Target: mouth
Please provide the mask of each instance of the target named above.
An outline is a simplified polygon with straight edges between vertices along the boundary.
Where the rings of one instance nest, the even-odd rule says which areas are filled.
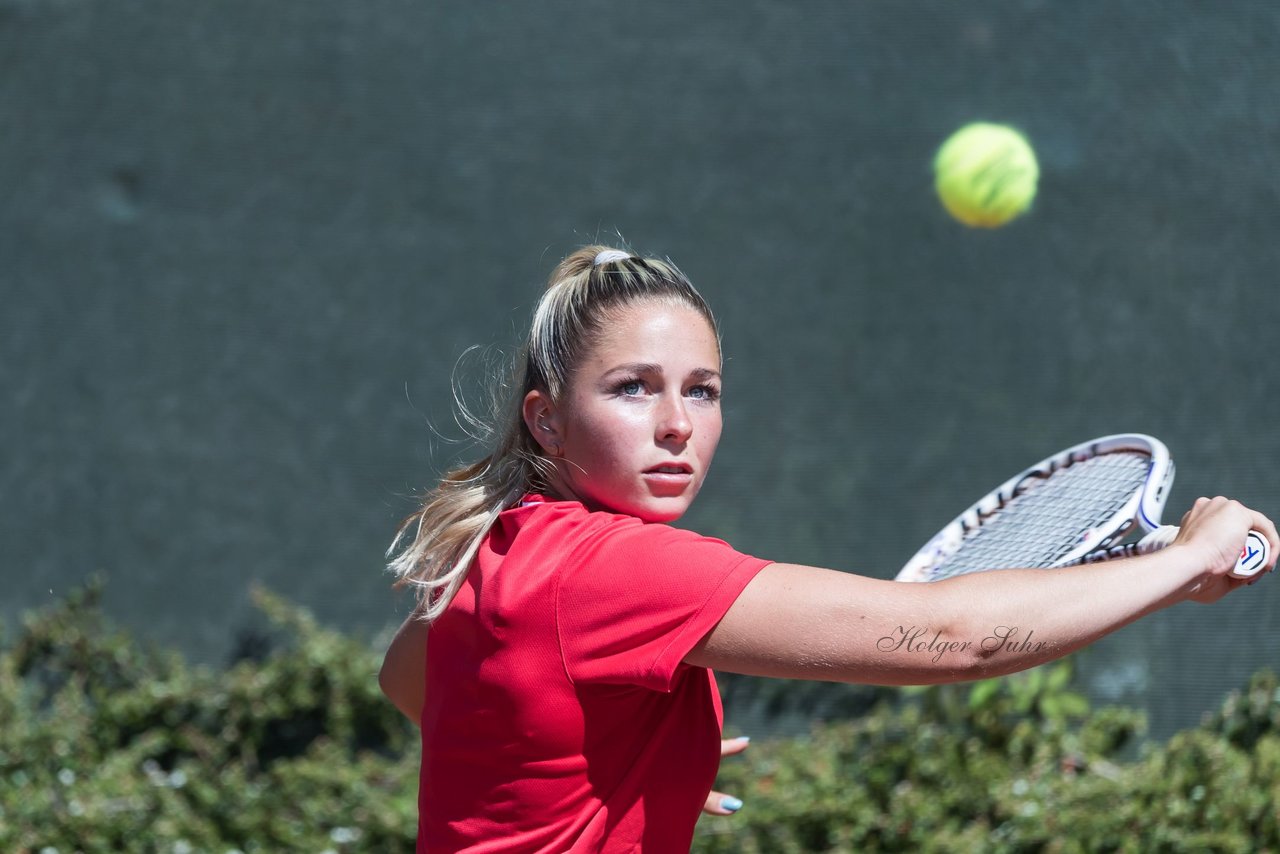
[[[688,499],[697,482],[694,472],[694,468],[690,463],[681,461],[672,461],[650,467],[644,470],[641,476],[651,495],[658,498],[677,498]]]
[[[680,476],[687,476],[693,473],[692,466],[686,463],[668,463],[648,468],[643,472],[646,474],[669,475]]]

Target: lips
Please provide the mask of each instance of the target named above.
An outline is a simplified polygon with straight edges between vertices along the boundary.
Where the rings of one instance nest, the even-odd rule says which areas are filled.
[[[682,475],[688,475],[692,474],[692,467],[686,463],[667,463],[647,468],[644,473],[649,474]]]

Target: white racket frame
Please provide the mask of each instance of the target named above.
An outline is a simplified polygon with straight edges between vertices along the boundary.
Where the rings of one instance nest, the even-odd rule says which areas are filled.
[[[1176,471],[1167,447],[1149,434],[1124,433],[1105,436],[1069,447],[1029,467],[994,489],[950,522],[908,561],[895,578],[900,581],[934,581],[936,569],[959,549],[967,533],[982,526],[999,510],[1036,482],[1073,465],[1110,453],[1125,451],[1142,453],[1151,458],[1145,482],[1124,505],[1103,523],[1084,533],[1077,545],[1046,569],[1122,555],[1123,547],[1112,554],[1107,551],[1131,532],[1136,522],[1146,533],[1159,529],[1162,514]]]

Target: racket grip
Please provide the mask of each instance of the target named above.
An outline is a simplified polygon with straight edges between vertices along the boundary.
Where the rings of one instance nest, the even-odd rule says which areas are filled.
[[[1269,556],[1269,543],[1263,535],[1256,531],[1250,531],[1242,548],[1240,557],[1230,574],[1234,577],[1250,578],[1258,574],[1267,563]],[[1137,543],[1137,553],[1144,554],[1157,551],[1171,544],[1179,532],[1178,526],[1166,525],[1157,528]]]

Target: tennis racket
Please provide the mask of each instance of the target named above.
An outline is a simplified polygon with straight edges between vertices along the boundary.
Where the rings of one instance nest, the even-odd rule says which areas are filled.
[[[988,569],[1021,567],[1052,568],[1148,553],[1170,545],[1180,529],[1159,522],[1176,470],[1166,447],[1158,439],[1142,434],[1117,434],[1076,445],[1037,463],[996,488],[947,525],[907,562],[896,578],[902,581],[930,581]],[[1256,575],[1268,561],[1269,545],[1261,533],[1250,531],[1232,576],[1247,578]],[[1146,534],[1136,542],[1117,545],[1137,528]]]

